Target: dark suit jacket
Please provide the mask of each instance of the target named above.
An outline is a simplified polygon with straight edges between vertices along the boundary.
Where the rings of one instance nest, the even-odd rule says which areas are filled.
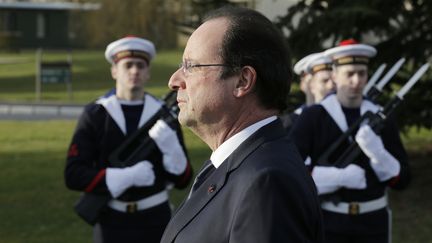
[[[300,242],[322,242],[322,228],[321,213],[315,187],[313,182],[302,161],[295,147],[287,137],[279,118],[260,129],[237,148],[224,162],[192,195],[176,212],[166,229],[161,242],[166,243],[176,242],[181,243],[216,243],[229,242],[233,243]]]

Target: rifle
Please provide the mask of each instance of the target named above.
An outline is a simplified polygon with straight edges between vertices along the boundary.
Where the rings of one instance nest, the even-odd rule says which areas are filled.
[[[405,58],[402,58],[398,60],[386,74],[380,81],[369,90],[367,91],[366,96],[367,97],[373,102],[375,102],[377,98],[382,92],[383,87],[387,84],[390,79],[394,76],[403,64],[405,62]]]
[[[135,132],[115,150],[109,155],[108,160],[111,165],[115,167],[127,167],[133,165],[137,161],[133,160],[139,155],[139,158],[143,158],[148,156],[152,152],[156,149],[154,143],[151,143],[152,139],[148,136],[148,132],[159,119],[163,119],[167,124],[171,124],[172,122],[176,121],[178,113],[178,108],[176,98],[176,91],[172,91],[164,96],[163,99],[166,107],[169,107],[169,110],[165,110],[163,107],[138,130]]]
[[[141,128],[136,131],[126,140],[109,155],[108,160],[111,166],[123,168],[134,164],[138,161],[134,159],[138,156],[141,158],[145,158],[157,148],[150,137],[149,138],[148,132],[159,119],[163,119],[168,125],[177,120],[178,110],[179,110],[176,99],[176,91],[171,91],[162,98],[164,104],[159,111],[148,120]],[[74,207],[75,212],[85,221],[91,225],[93,225],[97,223],[101,214],[105,209],[108,203],[112,198],[110,194],[102,194],[88,193],[84,192]]]
[[[384,62],[383,65],[382,63],[371,77],[368,82],[363,91],[363,95],[365,95],[366,96],[369,91],[375,84],[378,80],[379,76],[380,77],[384,70],[386,66],[386,65]]]
[[[369,111],[364,114],[343,134],[339,137],[319,159],[318,162],[321,164],[328,164],[328,158],[362,123],[367,124],[373,129],[375,133],[380,134],[384,124],[384,122],[395,110],[403,100],[403,98],[405,95],[422,76],[429,68],[429,64],[427,63],[417,70],[417,71],[410,79],[397,93],[393,99],[389,101],[383,109],[378,111],[375,113]],[[350,145],[342,154],[336,161],[333,165],[340,168],[343,168],[350,164],[354,162],[362,152],[360,148],[354,140]]]

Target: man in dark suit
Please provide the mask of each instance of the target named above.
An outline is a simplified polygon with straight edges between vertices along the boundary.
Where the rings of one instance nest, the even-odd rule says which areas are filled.
[[[169,82],[169,87],[178,91],[179,119],[181,124],[187,126],[211,148],[213,152],[209,162],[205,163],[198,175],[187,199],[178,209],[164,232],[162,243],[179,242],[185,243],[242,242],[248,243],[283,242],[322,242],[322,226],[320,210],[315,187],[296,149],[287,137],[281,122],[276,116],[285,108],[292,74],[288,49],[281,34],[267,18],[255,11],[242,8],[226,7],[209,13],[202,25],[196,29],[189,39],[183,55],[183,61],[180,67],[172,76]]]

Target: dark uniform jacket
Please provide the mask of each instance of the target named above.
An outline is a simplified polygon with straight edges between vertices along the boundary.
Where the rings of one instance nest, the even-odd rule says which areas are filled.
[[[301,113],[302,111],[302,110],[307,106],[303,105],[302,106],[298,108],[293,112],[286,112],[280,115],[279,117],[281,120],[286,131],[289,132],[289,131]]]
[[[314,166],[331,166],[348,147],[354,139],[354,136],[348,139],[332,154],[329,157],[326,164],[317,164],[320,158],[331,145],[334,142],[348,129],[350,121],[354,120],[362,114],[369,110],[375,112],[380,108],[365,99],[360,108],[353,113],[358,113],[356,117],[346,116],[337,100],[335,95],[330,95],[319,104],[310,106],[304,110],[294,125],[291,130],[291,135],[295,142],[303,159],[310,157],[312,162],[310,168],[312,171]],[[387,187],[398,189],[406,187],[410,179],[410,174],[407,159],[407,155],[401,141],[397,127],[392,119],[388,119],[385,123],[384,127],[380,135],[386,150],[396,158],[400,164],[401,171],[399,175],[387,181],[381,182],[377,177],[374,171],[369,164],[369,158],[363,153],[353,162],[363,168],[366,172],[367,188],[361,190],[357,190],[342,188],[335,192],[331,200],[347,202],[364,202],[379,198],[385,195]],[[388,231],[388,215],[385,209],[354,217],[347,215],[332,213],[324,211],[324,218],[326,230],[345,232],[364,232],[371,233]],[[321,200],[329,200],[324,197]]]
[[[67,158],[67,162],[65,170],[65,179],[67,187],[74,190],[103,194],[109,194],[105,180],[105,169],[112,166],[108,159],[109,155],[125,141],[131,134],[127,132],[128,119],[124,118],[131,114],[124,114],[116,96],[104,97],[93,103],[86,106],[83,113],[80,118],[71,142]],[[173,184],[179,188],[186,187],[191,177],[191,168],[188,161],[187,169],[180,175],[174,175],[167,172],[164,168],[162,162],[162,154],[153,141],[151,147],[155,150],[146,157],[137,157],[135,162],[146,160],[150,161],[153,165],[153,169],[156,177],[154,185],[149,187],[134,187],[130,188],[120,196],[119,200],[126,201],[136,201],[167,189],[166,188],[167,184]],[[158,99],[146,94],[142,111],[139,117],[138,127],[142,126],[154,115],[161,109],[166,109]],[[170,125],[177,133],[180,142],[184,149],[182,134],[178,122],[174,121]]]

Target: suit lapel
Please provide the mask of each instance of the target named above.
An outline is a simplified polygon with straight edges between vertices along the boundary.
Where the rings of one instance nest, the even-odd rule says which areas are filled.
[[[278,118],[277,120],[261,128],[238,147],[207,180],[194,192],[189,200],[183,202],[171,220],[166,229],[161,242],[172,242],[183,228],[199,214],[203,209],[218,193],[225,185],[230,172],[238,168],[248,155],[254,151],[259,146],[266,141],[278,138],[285,134],[282,124]]]
[[[286,131],[283,127],[281,120],[278,117],[278,119],[262,127],[244,142],[228,157],[224,163],[229,164],[228,172],[233,170],[237,168],[244,161],[246,157],[259,147],[259,146],[265,142],[277,139],[286,135]]]
[[[177,235],[208,203],[221,189],[224,186],[226,175],[227,164],[223,163],[219,168],[214,171],[212,175],[196,190],[188,200],[183,202],[181,206],[173,217],[168,225],[162,240],[161,242],[172,242]],[[209,187],[213,188],[210,193]]]

